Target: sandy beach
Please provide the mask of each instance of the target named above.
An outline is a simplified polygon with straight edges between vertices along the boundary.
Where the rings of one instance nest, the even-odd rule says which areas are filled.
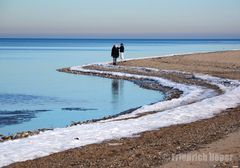
[[[156,68],[170,70],[176,70],[190,72],[209,74],[215,76],[226,78],[235,79],[240,79],[240,55],[239,51],[226,51],[224,52],[220,52],[202,53],[182,55],[180,56],[162,57],[150,59],[139,60],[129,61],[122,63],[121,64],[121,65],[132,66],[138,66]]]
[[[152,131],[148,131],[131,138],[122,138],[114,140],[105,141],[98,144],[93,144],[53,154],[49,156],[23,162],[12,164],[6,167],[98,167],[186,167],[231,167],[236,163],[232,160],[226,161],[227,160],[203,161],[173,161],[174,155],[185,154],[193,155],[196,154],[202,154],[231,155],[231,158],[237,158],[240,154],[240,144],[238,140],[240,139],[240,105],[239,107],[227,109],[213,117],[186,124],[179,124],[162,128]],[[225,51],[223,52],[201,53],[167,57],[159,57],[146,59],[132,60],[118,63],[125,68],[114,69],[97,66],[89,66],[88,69],[93,69],[118,72],[125,72],[133,74],[137,74],[140,72],[129,67],[144,67],[165,70],[183,71],[190,73],[186,75],[182,75],[176,72],[164,72],[160,73],[152,71],[143,71],[141,75],[151,76],[155,76],[167,79],[175,82],[193,85],[197,85],[214,90],[217,94],[222,95],[221,89],[204,81],[196,80],[193,74],[196,73],[207,74],[218,77],[237,80],[240,80],[240,51]],[[112,78],[112,76],[100,75],[96,76],[108,77]],[[68,68],[62,70],[71,73]]]

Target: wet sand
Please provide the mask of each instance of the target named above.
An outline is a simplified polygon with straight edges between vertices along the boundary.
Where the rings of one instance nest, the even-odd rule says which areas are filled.
[[[172,156],[176,154],[196,152],[205,153],[209,152],[213,153],[230,154],[236,155],[240,154],[240,148],[238,139],[240,139],[240,106],[236,108],[226,110],[220,114],[212,118],[199,121],[188,124],[176,125],[153,131],[146,132],[132,138],[124,138],[116,140],[107,141],[99,144],[94,144],[58,153],[45,157],[29,161],[13,164],[7,167],[161,167],[209,167],[216,166],[214,167],[232,166],[233,162],[179,162],[171,161]],[[123,62],[119,65],[130,66],[139,66],[163,69],[176,70],[209,74],[215,76],[240,80],[240,51],[228,51],[226,52],[219,52],[168,57],[169,58],[156,58]],[[189,83],[188,79],[175,77],[169,77],[183,83]]]

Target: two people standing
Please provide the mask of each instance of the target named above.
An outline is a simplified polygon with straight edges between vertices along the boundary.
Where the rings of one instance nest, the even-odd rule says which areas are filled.
[[[124,60],[124,49],[125,51],[124,46],[122,42],[120,45],[120,47],[119,47],[116,45],[115,44],[112,48],[111,56],[113,57],[113,65],[116,65],[117,63],[117,59],[120,55],[120,59],[123,60]]]

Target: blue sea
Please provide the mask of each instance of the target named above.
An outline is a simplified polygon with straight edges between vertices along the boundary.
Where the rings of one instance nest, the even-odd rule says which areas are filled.
[[[240,49],[240,40],[171,40],[129,39],[0,39],[0,134],[9,135],[17,132],[45,128],[55,128],[64,127],[76,121],[85,121],[91,119],[98,119],[105,116],[114,115],[126,110],[155,102],[164,100],[164,93],[143,89],[132,83],[124,80],[108,79],[90,76],[83,76],[61,73],[55,70],[59,68],[92,63],[111,61],[110,53],[113,44],[117,44],[124,43],[126,51],[125,58],[134,58],[161,55],[176,54],[209,51],[220,51],[236,49]]]

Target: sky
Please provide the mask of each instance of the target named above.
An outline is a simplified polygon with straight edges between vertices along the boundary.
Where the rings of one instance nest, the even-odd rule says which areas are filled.
[[[73,38],[240,38],[240,0],[0,0],[0,37],[50,37]]]

